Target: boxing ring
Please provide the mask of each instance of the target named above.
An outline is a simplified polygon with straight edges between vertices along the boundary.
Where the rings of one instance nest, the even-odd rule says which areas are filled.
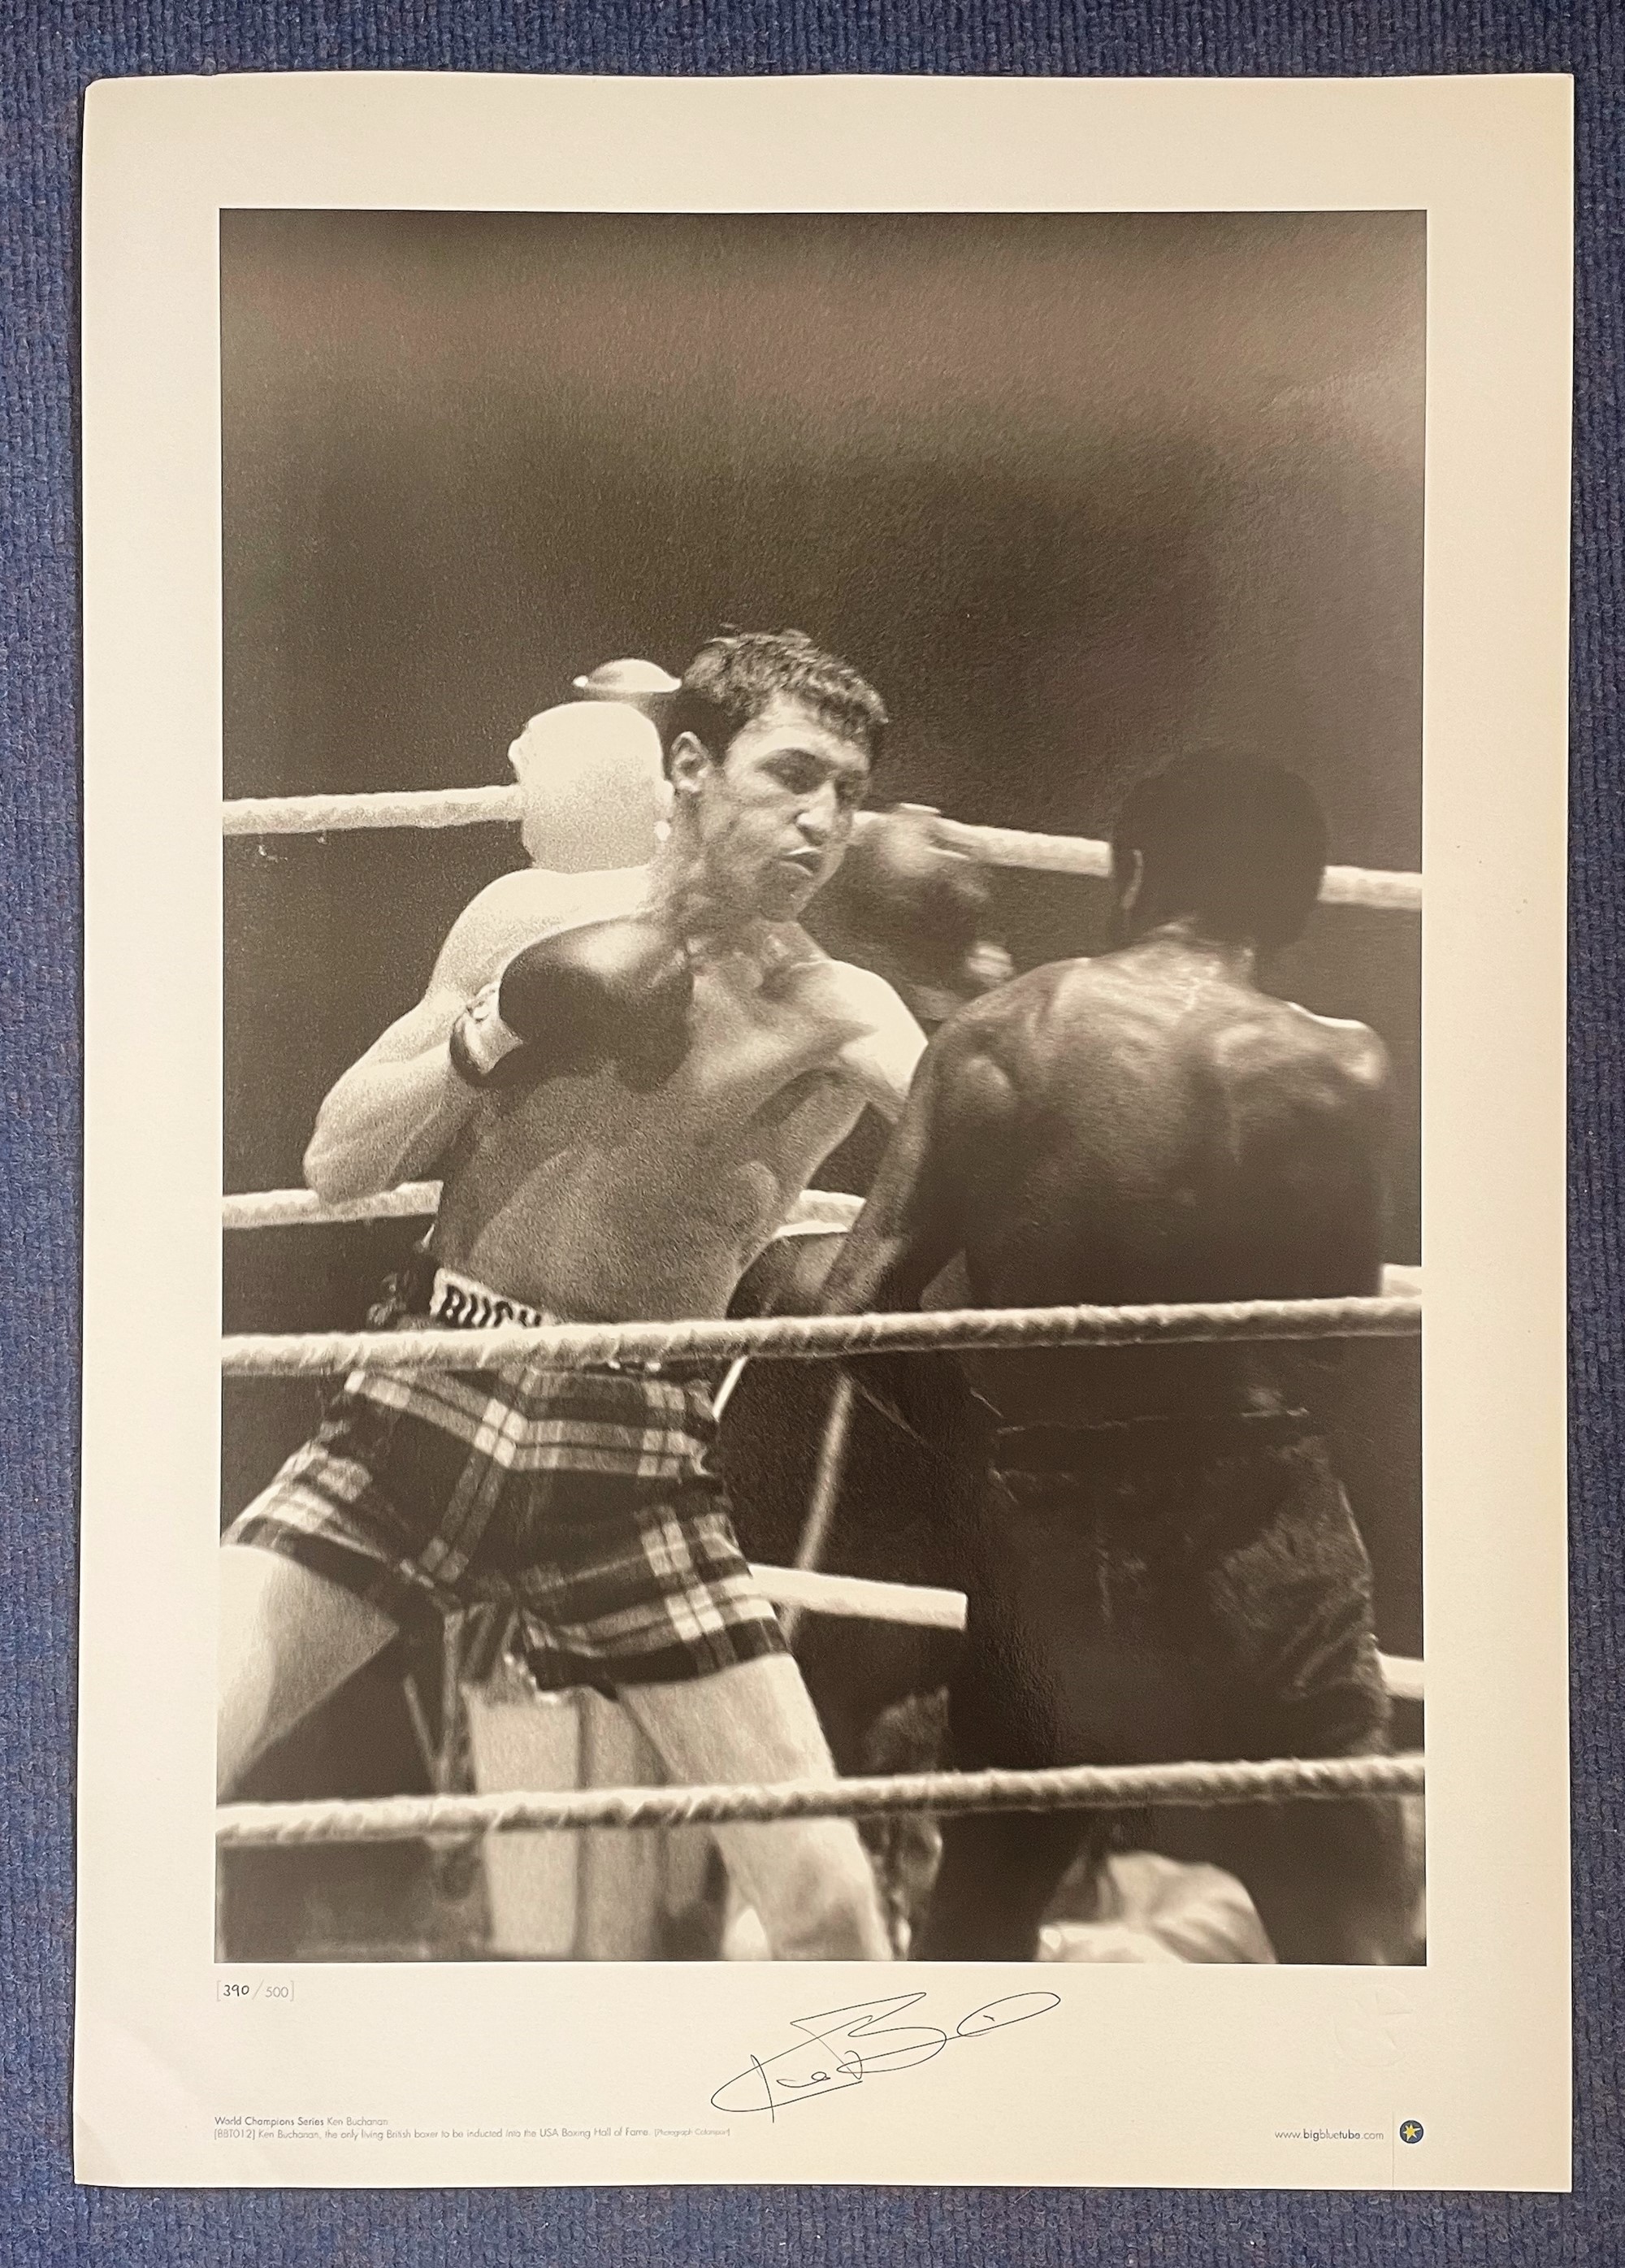
[[[1422,1754],[966,1772],[927,1771],[825,1780],[680,1787],[640,1784],[452,1789],[452,1743],[443,1726],[456,1703],[456,1665],[445,1668],[442,1740],[432,1743],[416,1712],[433,1794],[222,1805],[216,1816],[218,1849],[423,1840],[442,1847],[526,1833],[546,1839],[602,1830],[681,1830],[738,1821],[1229,1805],[1422,1794],[1426,1774]],[[837,1359],[875,1352],[1415,1337],[1423,1328],[1421,1270],[1390,1267],[1378,1297],[1108,1307],[1084,1306],[624,1323],[226,1335],[221,1349],[224,1377],[338,1377],[354,1368],[478,1371],[523,1359],[560,1366],[713,1363],[719,1366],[765,1359]],[[806,1611],[945,1631],[963,1629],[967,1604],[961,1593],[829,1573],[813,1565],[840,1476],[839,1415],[827,1432],[798,1565],[753,1570],[787,1625]],[[518,822],[524,800],[518,786],[239,800],[224,805],[226,837]],[[223,1226],[229,1232],[432,1216],[440,1186],[421,1181],[358,1200],[327,1204],[305,1189],[235,1193],[223,1198]],[[938,821],[941,841],[989,865],[1096,878],[1110,873],[1107,843]],[[1401,913],[1420,911],[1423,878],[1413,873],[1335,866],[1326,871],[1321,902]],[[805,1191],[780,1234],[831,1233],[850,1225],[862,1200],[838,1192]],[[1393,1697],[1417,1704],[1424,1692],[1421,1662],[1383,1656],[1384,1680]],[[568,1953],[592,1933],[577,1919]],[[532,1711],[560,1697],[531,1697]]]

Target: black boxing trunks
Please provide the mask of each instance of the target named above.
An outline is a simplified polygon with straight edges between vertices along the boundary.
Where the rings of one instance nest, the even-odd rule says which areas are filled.
[[[1345,1496],[1309,1418],[1298,1411],[1019,1429],[998,1433],[969,1549],[967,1650],[953,1693],[957,1763],[1152,1761],[1361,1754],[1386,1749],[1390,1712],[1373,1629],[1371,1565]]]
[[[717,1425],[704,1380],[636,1369],[559,1368],[530,1359],[468,1373],[352,1370],[314,1434],[228,1529],[225,1543],[277,1551],[380,1608],[408,1636],[437,1632],[452,1613],[495,1600],[518,1608],[529,1667],[544,1689],[688,1680],[785,1649],[783,1637],[737,1544],[725,1495],[708,1467]],[[392,1280],[368,1321],[374,1329],[457,1328],[556,1320],[420,1260]]]

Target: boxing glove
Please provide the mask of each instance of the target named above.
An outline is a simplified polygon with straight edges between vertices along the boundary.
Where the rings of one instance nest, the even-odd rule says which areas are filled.
[[[894,811],[862,815],[841,871],[839,886],[855,917],[876,939],[945,969],[981,939],[990,894],[977,863],[941,840],[935,811],[906,805]]]
[[[581,1074],[613,1063],[634,1087],[657,1086],[676,1068],[686,1050],[694,976],[687,947],[666,930],[643,918],[626,917],[577,926],[544,938],[517,954],[463,1012],[451,1034],[451,1060],[459,1076],[473,1086],[504,1085],[566,1073]]]

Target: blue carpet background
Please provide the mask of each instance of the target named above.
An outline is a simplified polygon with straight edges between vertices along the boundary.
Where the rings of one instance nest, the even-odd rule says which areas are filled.
[[[1625,2257],[1625,2153],[1621,2144],[1621,1788],[1619,1189],[1625,1157],[1616,993],[1625,952],[1618,700],[1625,549],[1620,350],[1625,312],[1625,7],[1408,0],[0,0],[0,744],[5,790],[0,812],[0,1050],[4,1384],[0,1411],[0,2268],[217,2268],[585,2263],[686,2268],[690,2264],[951,2262],[977,2268],[1268,2264],[1561,2268]],[[77,455],[77,194],[81,91],[100,76],[315,67],[697,73],[868,70],[934,73],[1287,75],[1561,70],[1576,75],[1579,159],[1572,771],[1573,1557],[1577,2118],[1572,2199],[1241,2193],[761,2190],[210,2193],[75,2191],[69,2157],[78,1263],[80,881]]]

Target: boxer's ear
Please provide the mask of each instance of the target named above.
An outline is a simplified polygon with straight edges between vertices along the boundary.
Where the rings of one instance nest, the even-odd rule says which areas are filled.
[[[674,801],[699,792],[705,775],[712,769],[714,760],[705,744],[694,733],[686,731],[678,734],[672,745],[666,768]]]

